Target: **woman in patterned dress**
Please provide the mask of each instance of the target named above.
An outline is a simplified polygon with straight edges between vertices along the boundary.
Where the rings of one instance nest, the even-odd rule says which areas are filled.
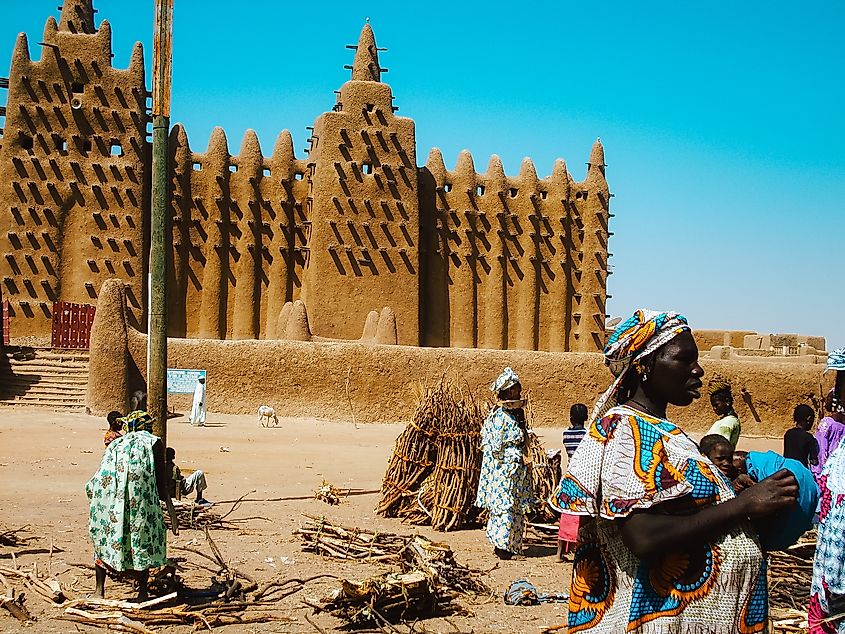
[[[587,432],[551,501],[562,512],[588,517],[580,531],[573,567],[568,620],[569,632],[618,633],[729,634],[766,632],[768,608],[765,561],[751,521],[786,511],[796,503],[797,485],[791,473],[782,471],[736,496],[728,480],[697,448],[693,441],[666,417],[667,405],[686,406],[699,396],[704,372],[698,362],[698,351],[685,317],[678,314],[639,310],[615,330],[605,349],[606,360],[617,379],[595,405]]]
[[[845,443],[840,443],[829,456],[817,478],[821,500],[819,515],[820,520],[810,593],[808,620],[810,634],[845,634]],[[835,391],[837,403],[841,402],[845,380],[845,349],[832,352],[828,362],[828,369],[836,370],[836,382]]]
[[[152,434],[152,419],[146,412],[136,411],[122,419],[127,433],[113,441],[107,447],[99,469],[85,486],[90,505],[89,518],[89,530],[95,553],[96,597],[103,597],[107,569],[117,573],[133,572],[138,580],[138,601],[147,600],[148,569],[166,565],[166,530],[159,500],[166,502],[174,534],[178,534],[178,522],[172,502],[168,494],[163,445],[160,439]]]
[[[525,515],[531,511],[533,504],[532,480],[528,464],[527,442],[528,438],[519,376],[508,366],[490,387],[497,396],[497,403],[491,410],[482,426],[481,441],[483,453],[480,480],[475,505],[488,510],[489,516],[486,529],[487,537],[494,547],[494,553],[501,559],[509,559],[520,552],[525,528]]]

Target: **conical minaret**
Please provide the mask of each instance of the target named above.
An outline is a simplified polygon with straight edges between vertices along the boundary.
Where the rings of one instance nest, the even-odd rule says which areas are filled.
[[[376,46],[374,34],[370,24],[366,23],[362,29],[358,43],[356,53],[352,67],[352,75],[351,79],[354,81],[380,81],[381,69],[378,58],[378,50]]]
[[[61,10],[61,14],[59,22],[59,30],[74,33],[80,33],[91,34],[95,33],[94,18],[93,0],[64,0]]]
[[[419,221],[418,172],[411,158],[416,156],[414,121],[396,115],[390,86],[382,81],[376,39],[368,22],[361,31],[351,69],[351,79],[341,86],[335,106],[315,121],[304,176],[307,183],[310,227],[300,297],[305,304],[312,333],[321,337],[357,339],[370,311],[388,306],[396,316],[399,343],[407,345],[419,345],[419,293],[407,291],[419,286]]]

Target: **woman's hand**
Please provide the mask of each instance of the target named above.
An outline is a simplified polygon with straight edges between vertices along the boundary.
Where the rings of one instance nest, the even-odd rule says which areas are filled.
[[[765,517],[784,510],[789,510],[796,504],[798,492],[798,484],[793,474],[786,469],[782,469],[771,476],[761,481],[752,487],[746,489],[739,494],[737,499],[742,502],[745,513],[752,518]]]
[[[735,478],[732,482],[734,489],[737,494],[747,489],[756,484],[747,474],[741,474]]]

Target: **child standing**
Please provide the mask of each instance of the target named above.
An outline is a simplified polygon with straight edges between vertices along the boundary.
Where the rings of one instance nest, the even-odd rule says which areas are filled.
[[[585,424],[588,417],[588,411],[586,405],[578,403],[572,405],[570,409],[570,427],[563,432],[563,444],[570,462],[586,432]],[[561,515],[559,526],[557,554],[559,562],[564,560],[564,555],[575,550],[580,522],[580,516],[564,514]]]
[[[104,436],[103,442],[105,447],[108,447],[110,443],[122,436],[122,414],[116,411],[112,411],[107,415],[107,419],[109,427]]]

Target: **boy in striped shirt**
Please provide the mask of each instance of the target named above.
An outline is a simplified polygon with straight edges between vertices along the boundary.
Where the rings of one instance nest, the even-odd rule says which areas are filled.
[[[563,444],[570,461],[586,432],[585,425],[588,418],[588,411],[586,405],[577,402],[570,407],[570,419],[571,427],[563,431]],[[580,517],[566,514],[561,514],[559,526],[557,555],[559,561],[564,561],[564,555],[575,550],[578,532],[580,525]]]

